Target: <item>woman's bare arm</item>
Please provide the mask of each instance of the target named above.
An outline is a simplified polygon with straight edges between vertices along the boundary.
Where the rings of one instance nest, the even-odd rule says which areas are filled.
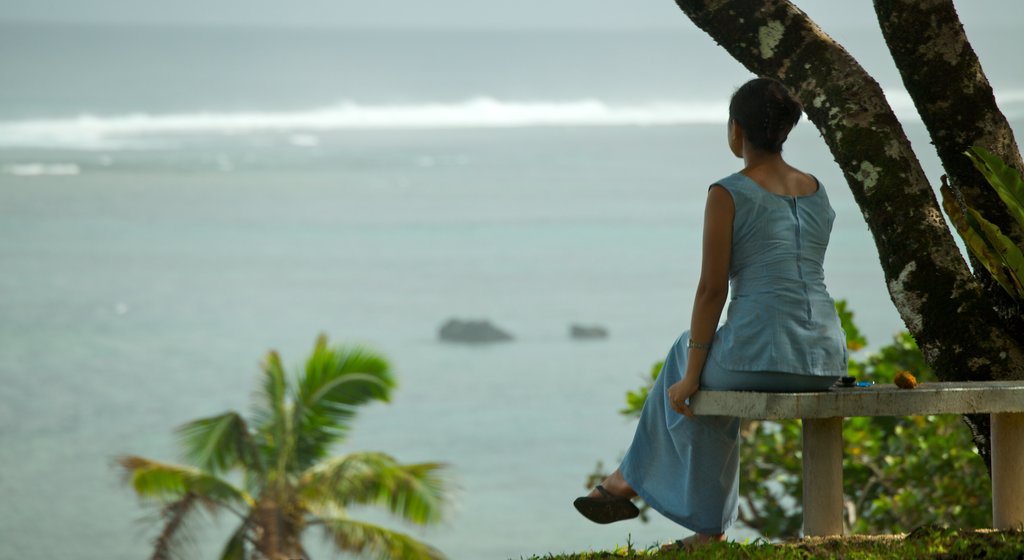
[[[723,187],[714,186],[709,190],[705,213],[701,273],[695,297],[691,319],[690,338],[698,344],[709,344],[712,340],[728,295],[728,273],[731,256],[732,230],[735,207],[731,196]],[[669,396],[673,407],[682,414],[692,415],[684,401],[697,390],[708,351],[701,348],[691,348],[688,352],[687,369],[681,381],[669,388]]]
[[[728,293],[728,273],[731,256],[732,228],[734,213],[734,204],[730,194],[723,187],[715,186],[709,190],[705,213],[701,273],[695,296],[690,327],[690,336],[695,342],[705,344],[711,342],[717,327]],[[692,377],[699,380],[708,351],[698,349],[690,349],[685,377]]]

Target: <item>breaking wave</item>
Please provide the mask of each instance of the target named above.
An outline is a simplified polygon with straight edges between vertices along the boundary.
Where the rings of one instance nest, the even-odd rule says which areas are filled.
[[[488,97],[479,97],[461,102],[378,105],[369,105],[346,101],[329,106],[307,110],[271,112],[204,112],[169,114],[136,113],[119,115],[84,114],[73,117],[11,121],[0,121],[0,147],[29,147],[85,149],[136,149],[167,145],[169,137],[182,136],[239,135],[257,133],[285,133],[289,144],[301,147],[315,147],[320,141],[311,133],[347,130],[388,130],[605,126],[659,126],[714,123],[723,123],[728,106],[724,100],[687,102],[611,103],[596,99],[565,101],[503,101]],[[1002,108],[1010,119],[1024,118],[1024,91],[1006,91],[996,94]],[[906,91],[896,90],[885,93],[897,116],[905,120],[920,120]]]
[[[42,163],[35,162],[31,163],[18,163],[5,165],[2,169],[5,174],[20,176],[72,176],[80,174],[81,169],[77,164],[71,163]]]
[[[113,149],[139,145],[139,140],[148,137],[174,135],[241,134],[257,132],[309,132],[338,130],[498,128],[560,126],[650,126],[722,122],[726,111],[725,103],[681,103],[611,104],[598,100],[515,102],[482,97],[456,103],[430,103],[399,105],[365,105],[347,102],[310,110],[286,112],[264,112],[153,114],[140,113],[108,116],[85,114],[74,117],[0,122],[0,146],[9,147],[20,146]]]

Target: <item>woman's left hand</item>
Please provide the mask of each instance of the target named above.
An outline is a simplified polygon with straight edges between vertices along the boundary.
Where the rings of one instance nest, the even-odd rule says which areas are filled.
[[[671,405],[675,411],[688,417],[692,417],[693,413],[686,402],[692,395],[696,393],[699,387],[699,383],[686,378],[684,378],[669,387],[668,392],[668,398]]]

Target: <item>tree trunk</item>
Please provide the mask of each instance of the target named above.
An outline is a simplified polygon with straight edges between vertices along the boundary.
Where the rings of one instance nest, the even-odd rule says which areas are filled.
[[[841,169],[874,237],[891,299],[937,375],[946,380],[1024,379],[1024,350],[1005,330],[977,281],[971,274],[944,221],[933,192],[903,130],[875,80],[840,46],[787,0],[675,0],[681,9],[739,62],[758,75],[774,77],[788,85],[804,104],[806,113],[820,131]]]
[[[991,86],[965,33],[951,0],[874,0],[875,9],[884,38],[904,84],[928,131],[944,169],[955,187],[962,193],[967,204],[978,210],[1019,245],[1024,247],[1024,232],[1010,215],[1002,201],[964,154],[971,145],[983,146],[1020,172],[1024,171],[1021,155],[1008,121],[997,106]],[[985,293],[1010,335],[1015,336],[1017,344],[1024,344],[1024,320],[1019,303],[1010,298],[972,255],[972,264]],[[979,452],[991,471],[989,415],[965,415],[965,421],[971,429]]]
[[[281,560],[282,523],[279,506],[276,501],[268,498],[264,498],[257,502],[255,516],[258,528],[256,534],[256,550],[261,557],[266,560]]]
[[[998,107],[991,87],[958,17],[952,0],[874,0],[875,9],[885,40],[903,81],[926,127],[952,185],[962,193],[966,203],[995,224],[1017,244],[1024,248],[1024,232],[1007,210],[1005,205],[963,153],[972,145],[985,147],[1019,172],[1024,171],[1020,151],[1008,122]],[[1013,300],[973,257],[972,264],[989,300],[1018,344],[1024,345],[1024,323],[1020,303]]]
[[[256,549],[260,558],[267,560],[303,560],[308,558],[301,544],[301,532],[303,527],[300,523],[301,518],[296,518],[284,510],[288,500],[280,500],[264,497],[257,503],[254,517],[258,526],[256,533]]]

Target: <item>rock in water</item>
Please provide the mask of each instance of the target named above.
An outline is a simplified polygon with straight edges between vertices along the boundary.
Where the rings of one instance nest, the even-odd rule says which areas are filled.
[[[570,336],[575,339],[603,339],[608,337],[608,331],[606,328],[599,326],[587,326],[575,324],[570,325]]]
[[[464,343],[487,343],[513,340],[513,336],[493,325],[488,320],[468,320],[450,319],[441,326],[439,333],[440,341]]]

